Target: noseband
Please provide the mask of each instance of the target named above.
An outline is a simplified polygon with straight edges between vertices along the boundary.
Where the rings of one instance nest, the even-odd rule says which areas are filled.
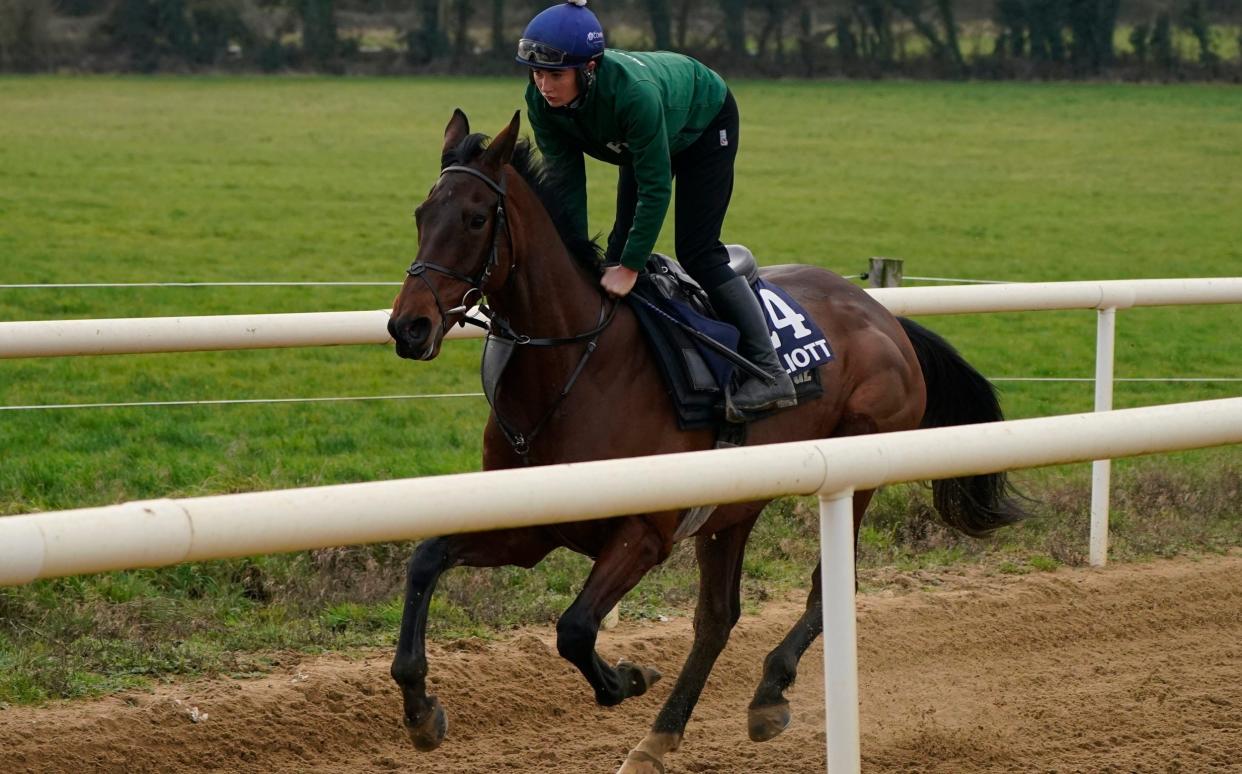
[[[407,275],[422,280],[431,293],[441,317],[441,335],[450,327],[449,315],[459,313],[464,315],[484,294],[484,289],[499,261],[500,236],[503,231],[509,239],[511,259],[513,255],[512,241],[505,210],[506,190],[502,179],[499,184],[483,173],[473,168],[459,165],[450,165],[441,170],[441,178],[450,173],[468,174],[481,180],[498,195],[489,257],[477,276],[472,277],[450,268],[426,261],[415,260],[407,270]],[[446,311],[434,286],[428,280],[425,273],[430,270],[470,285],[459,305]],[[461,321],[487,329],[485,324],[466,316]],[[477,298],[471,299],[471,293],[477,294]],[[510,265],[510,276],[514,267]]]

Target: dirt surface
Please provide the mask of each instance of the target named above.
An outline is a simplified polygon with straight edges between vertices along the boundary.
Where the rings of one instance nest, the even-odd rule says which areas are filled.
[[[1242,551],[1229,556],[1021,576],[989,576],[978,572],[892,574],[884,579],[892,590],[861,596],[858,605],[863,767],[868,772],[1242,772]],[[690,622],[678,617],[668,622],[626,622],[601,636],[600,653],[660,667],[667,675],[648,695],[608,710],[594,706],[584,680],[555,654],[554,631],[533,629],[496,642],[469,641],[430,649],[433,686],[449,713],[449,737],[437,752],[416,754],[399,726],[400,702],[387,673],[390,654],[291,660],[269,677],[247,680],[220,678],[165,686],[106,699],[0,711],[0,772],[159,771],[350,772],[612,772],[652,721],[689,646]],[[799,682],[790,692],[795,721],[782,737],[759,745],[746,738],[746,708],[765,656],[800,612],[800,599],[769,603],[740,622],[705,691],[681,749],[665,758],[671,772],[824,772],[822,652],[818,644],[804,658]]]

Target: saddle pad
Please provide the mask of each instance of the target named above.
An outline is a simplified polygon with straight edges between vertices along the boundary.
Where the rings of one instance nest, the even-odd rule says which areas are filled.
[[[759,278],[753,285],[766,315],[775,350],[787,373],[793,376],[827,363],[835,357],[822,331],[811,317],[783,288]]]
[[[630,307],[634,312],[665,382],[667,391],[675,409],[679,428],[685,430],[709,428],[716,425],[723,412],[723,395],[711,369],[688,334],[642,304],[631,302]]]
[[[738,339],[736,328],[699,312],[694,306],[703,307],[702,291],[695,286],[678,288],[693,294],[686,298],[669,297],[669,285],[643,281],[644,273],[633,292],[656,305],[664,314],[654,312],[641,303],[630,302],[663,374],[682,429],[702,429],[719,425],[723,418],[723,387],[731,382],[736,366],[697,341],[663,316],[667,314],[735,350]],[[753,287],[765,312],[775,349],[795,385],[799,401],[817,399],[823,392],[817,368],[833,358],[831,349],[824,335],[807,312],[781,288],[760,279]]]

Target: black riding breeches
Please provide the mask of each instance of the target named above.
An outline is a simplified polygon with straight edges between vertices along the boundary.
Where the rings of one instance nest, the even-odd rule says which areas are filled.
[[[740,125],[738,108],[731,91],[727,91],[721,110],[696,141],[671,159],[675,188],[675,257],[705,290],[712,290],[736,276],[728,265],[728,254],[720,238],[723,221],[731,199]],[[632,166],[621,166],[618,179],[616,216],[613,229],[609,236],[606,256],[613,261],[619,259],[633,223],[638,193]]]

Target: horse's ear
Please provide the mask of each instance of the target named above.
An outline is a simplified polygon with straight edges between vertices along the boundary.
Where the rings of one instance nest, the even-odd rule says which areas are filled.
[[[442,154],[446,154],[457,147],[465,137],[469,135],[470,131],[468,118],[460,108],[456,108],[445,130],[444,143]]]
[[[515,112],[510,124],[495,137],[489,145],[483,157],[483,165],[497,172],[512,160],[519,133],[521,110]]]

